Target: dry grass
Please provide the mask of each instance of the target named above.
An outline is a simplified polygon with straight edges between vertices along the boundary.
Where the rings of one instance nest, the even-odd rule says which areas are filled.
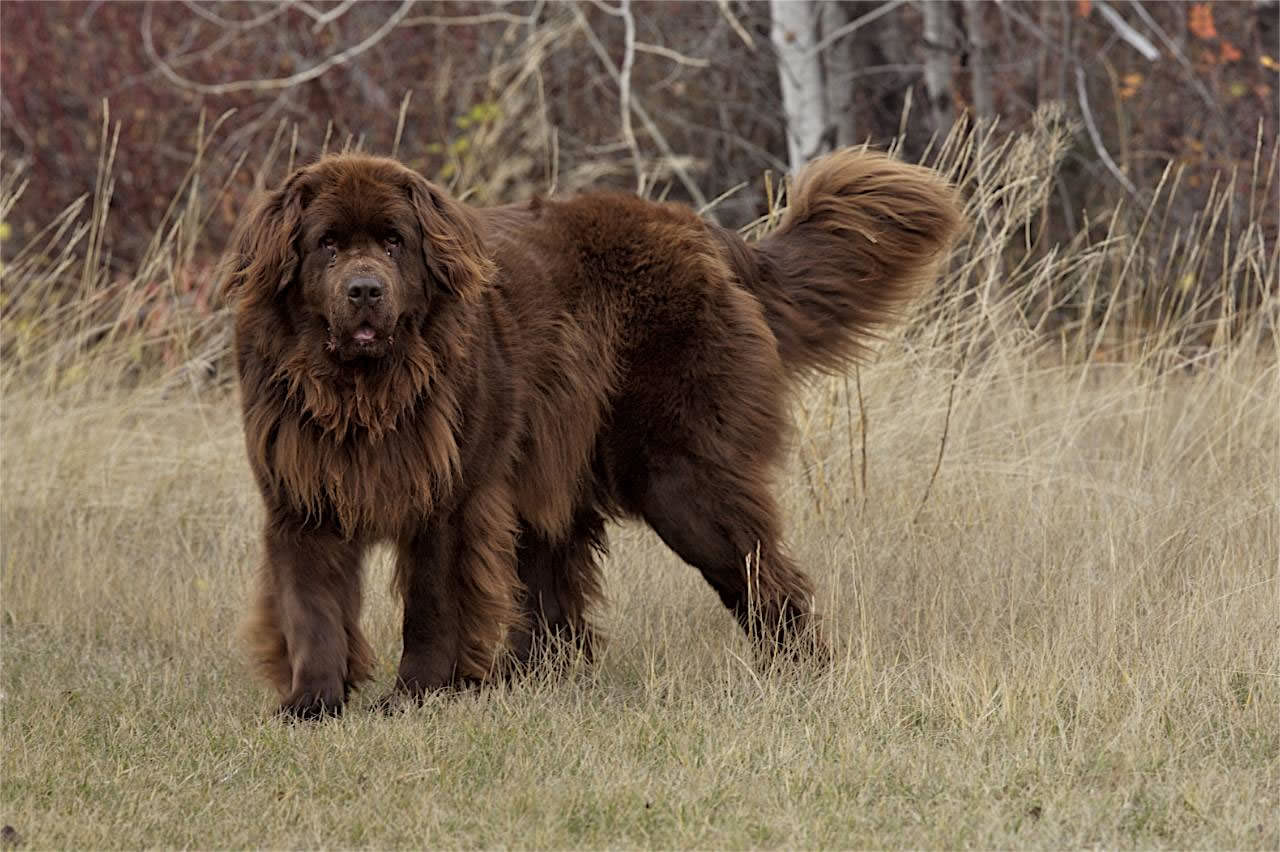
[[[817,381],[797,401],[798,445],[784,483],[794,548],[816,575],[842,658],[829,672],[756,672],[743,642],[703,582],[640,529],[615,529],[603,623],[611,642],[594,668],[444,700],[390,719],[368,711],[397,659],[396,614],[385,556],[375,560],[367,622],[381,658],[378,680],[338,722],[295,727],[270,719],[268,694],[245,672],[235,630],[247,596],[260,509],[242,453],[234,398],[192,380],[216,339],[179,314],[162,331],[95,327],[86,310],[45,311],[39,328],[6,326],[3,383],[2,501],[3,715],[0,817],[33,847],[252,846],[1062,847],[1067,845],[1280,848],[1280,513],[1280,385],[1275,253],[1256,232],[1224,247],[1218,229],[1169,238],[1198,252],[1156,258],[1138,250],[1137,230],[1158,225],[1160,207],[1112,218],[1106,239],[1020,266],[1007,257],[1027,240],[1061,141],[1049,119],[1038,138],[956,137],[940,155],[973,195],[974,228],[938,298],[856,378]],[[1147,295],[1190,273],[1220,276],[1223,294],[1257,310],[1152,309]],[[93,268],[9,267],[5,291],[51,288],[55,274],[92,282]],[[1045,335],[1043,318],[1067,292],[1089,301],[1082,323]],[[181,227],[157,242],[157,258],[175,257],[193,237]],[[149,367],[148,354],[178,350],[173,369]]]

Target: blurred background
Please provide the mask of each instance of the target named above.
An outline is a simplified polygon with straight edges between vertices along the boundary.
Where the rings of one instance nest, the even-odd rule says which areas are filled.
[[[1089,213],[1149,192],[1171,163],[1186,170],[1175,218],[1195,215],[1219,172],[1247,171],[1257,148],[1270,152],[1277,132],[1278,10],[1275,2],[878,2],[512,2],[187,2],[9,2],[0,6],[3,168],[22,171],[28,188],[5,215],[6,254],[95,187],[105,141],[117,163],[103,248],[121,268],[138,262],[199,151],[205,188],[227,185],[198,256],[215,255],[255,184],[278,178],[290,158],[309,160],[327,146],[397,154],[413,167],[488,204],[597,185],[635,188],[640,173],[652,192],[700,204],[745,182],[716,208],[723,223],[740,226],[764,211],[763,173],[789,168],[788,108],[802,157],[838,145],[900,141],[906,159],[919,159],[934,139],[966,116],[998,118],[1003,129],[1017,131],[1047,101],[1059,102],[1076,121],[1045,224],[1067,239],[1090,225]],[[630,126],[622,120],[620,74],[629,76]],[[800,93],[784,104],[784,83]],[[1263,223],[1274,237],[1275,215]]]

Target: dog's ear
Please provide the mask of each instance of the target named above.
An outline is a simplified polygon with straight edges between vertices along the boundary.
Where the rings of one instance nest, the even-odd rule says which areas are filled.
[[[424,263],[429,273],[441,287],[465,301],[474,301],[494,277],[496,268],[482,245],[477,218],[465,205],[451,198],[416,172],[410,172],[407,189],[419,229]]]
[[[270,300],[289,286],[296,276],[300,260],[299,246],[303,210],[313,191],[313,179],[309,169],[303,168],[294,172],[280,188],[262,197],[237,228],[226,256],[223,291],[223,300],[235,302],[245,298],[257,300]]]

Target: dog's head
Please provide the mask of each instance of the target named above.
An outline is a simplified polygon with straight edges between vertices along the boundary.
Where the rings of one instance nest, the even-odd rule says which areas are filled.
[[[356,155],[329,156],[292,174],[281,187],[264,198],[243,223],[233,244],[226,291],[238,311],[260,309],[269,303],[286,314],[290,329],[337,361],[348,364],[375,363],[395,350],[397,337],[449,300],[473,301],[492,278],[493,268],[483,249],[474,214],[421,176],[393,160]]]

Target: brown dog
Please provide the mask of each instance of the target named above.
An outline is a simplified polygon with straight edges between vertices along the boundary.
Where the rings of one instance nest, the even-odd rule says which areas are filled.
[[[797,650],[822,646],[811,617],[812,584],[784,551],[769,479],[783,449],[788,385],[805,370],[839,368],[860,352],[863,339],[925,285],[960,221],[955,193],[935,172],[851,149],[813,163],[800,175],[778,229],[754,245],[678,206],[607,193],[488,209],[468,207],[393,160],[350,155],[328,157],[295,173],[248,217],[232,250],[228,287],[233,304],[247,452],[266,506],[264,571],[250,631],[259,665],[283,697],[282,711],[305,717],[338,712],[351,689],[370,675],[371,651],[359,628],[362,556],[371,543],[389,539],[398,549],[397,582],[404,601],[403,650],[394,698],[492,675],[508,653],[518,663],[536,658],[556,636],[590,639],[586,613],[600,595],[599,558],[606,548],[605,522],[618,517],[640,517],[704,577],[761,647]]]

